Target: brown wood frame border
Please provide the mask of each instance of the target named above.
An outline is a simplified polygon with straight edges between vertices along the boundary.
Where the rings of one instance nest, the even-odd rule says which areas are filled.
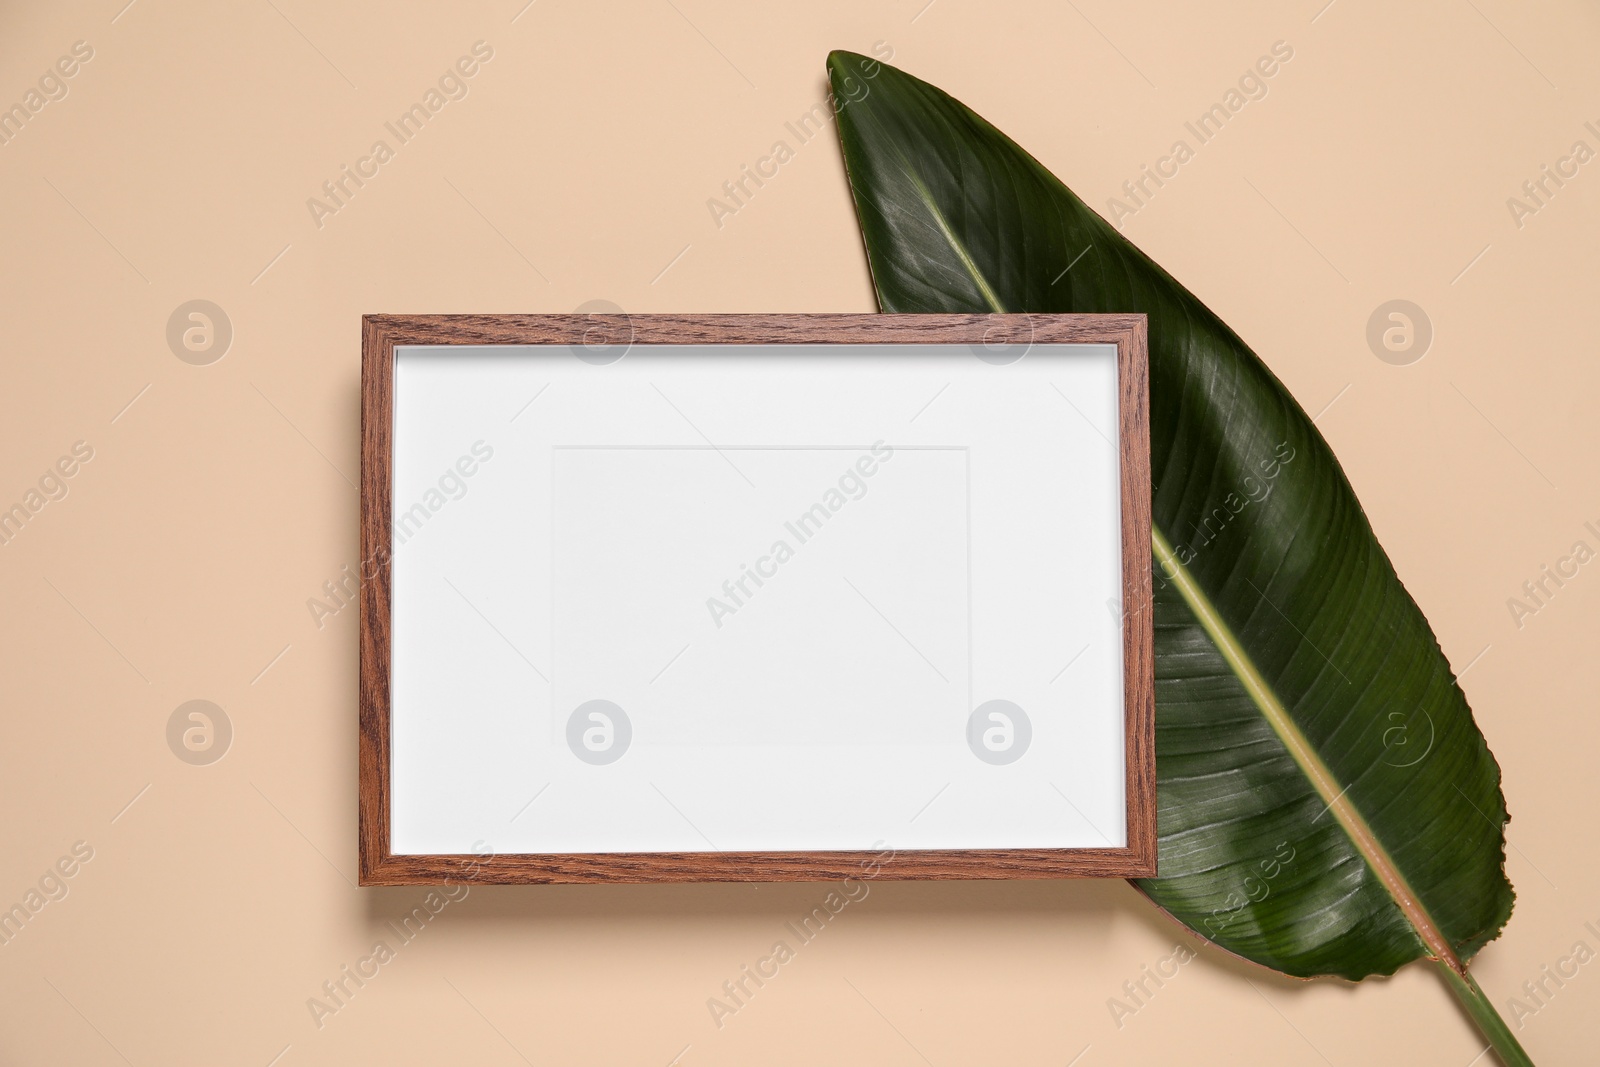
[[[1153,633],[1150,607],[1151,535],[1147,329],[1145,315],[930,315],[862,314],[498,315],[370,315],[363,318],[360,517],[361,585],[359,616],[359,876],[361,885],[405,885],[468,881],[496,884],[831,880],[860,874],[876,860],[882,865],[872,877],[892,879],[966,879],[1153,876],[1156,872],[1156,815]],[[875,851],[636,853],[463,855],[394,855],[390,850],[390,603],[394,370],[396,346],[573,344],[586,342],[648,344],[971,344],[986,343],[1113,344],[1117,347],[1123,588],[1127,846],[1122,848],[897,851],[887,862]]]

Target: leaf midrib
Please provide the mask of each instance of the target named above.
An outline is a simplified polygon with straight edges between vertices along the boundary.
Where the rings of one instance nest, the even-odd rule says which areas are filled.
[[[901,166],[903,174],[916,190],[918,197],[985,300],[995,313],[1005,313],[1006,309],[995,290],[979,268],[964,243],[954,231],[918,172],[895,143],[893,150]]]
[[[1152,542],[1157,559],[1237,679],[1342,828],[1433,957],[1464,974],[1465,969],[1448,940],[1362,814],[1348,798],[1349,786],[1338,788],[1338,781],[1255,664],[1220,612],[1189,571],[1179,561],[1159,526],[1152,522]]]

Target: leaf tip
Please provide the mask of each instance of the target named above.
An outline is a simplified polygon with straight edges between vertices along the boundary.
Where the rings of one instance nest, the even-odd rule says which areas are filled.
[[[890,65],[870,56],[842,49],[835,49],[828,53],[825,66],[836,93],[843,86],[850,87],[854,78],[858,77],[870,80],[877,77],[884,69],[895,70]],[[849,98],[855,99],[853,92]]]

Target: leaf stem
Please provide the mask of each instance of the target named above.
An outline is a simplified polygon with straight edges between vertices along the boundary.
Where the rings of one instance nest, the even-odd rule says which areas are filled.
[[[1533,1062],[1471,974],[1460,973],[1443,961],[1436,961],[1449,986],[1506,1067],[1534,1067]]]

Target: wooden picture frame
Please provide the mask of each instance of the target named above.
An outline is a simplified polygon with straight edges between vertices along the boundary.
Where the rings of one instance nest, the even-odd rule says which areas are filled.
[[[391,579],[396,348],[408,346],[491,346],[631,343],[635,345],[742,344],[1092,344],[1116,346],[1123,636],[1126,847],[1055,849],[974,849],[899,851],[874,876],[892,879],[998,879],[1081,877],[1148,877],[1156,874],[1156,808],[1151,570],[1147,339],[1144,315],[901,315],[891,314],[649,315],[499,315],[370,315],[363,318],[360,507],[361,584],[359,618],[359,873],[361,885],[404,885],[470,881],[495,884],[830,880],[860,874],[881,852],[676,852],[471,855],[395,855],[391,850]]]

